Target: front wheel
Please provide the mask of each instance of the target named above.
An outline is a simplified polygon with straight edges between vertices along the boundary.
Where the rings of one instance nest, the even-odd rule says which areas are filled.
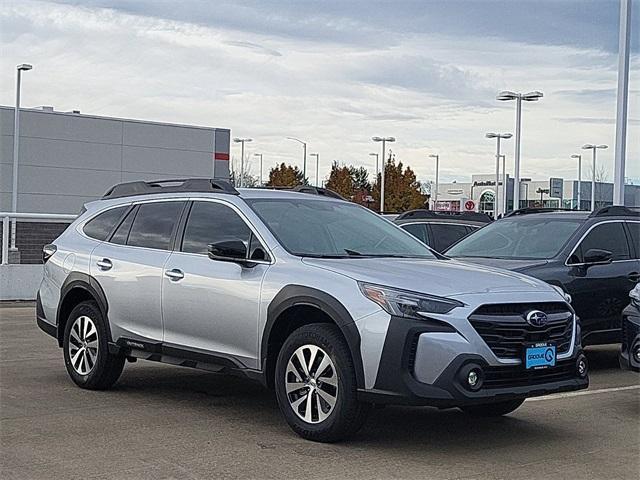
[[[335,442],[346,438],[356,432],[364,422],[370,406],[358,401],[354,364],[347,344],[338,328],[334,325],[320,324],[312,324],[297,329],[286,340],[277,359],[275,375],[275,388],[279,406],[287,422],[294,431],[304,438],[320,442]]]
[[[502,401],[493,403],[460,407],[462,411],[473,416],[486,417],[493,417],[506,415],[514,411],[524,403],[525,399],[515,399],[517,400]]]

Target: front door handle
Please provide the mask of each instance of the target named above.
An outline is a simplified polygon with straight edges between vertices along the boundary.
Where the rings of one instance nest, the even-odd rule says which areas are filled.
[[[113,265],[111,261],[107,258],[103,258],[102,260],[97,261],[97,265],[100,269],[105,271],[111,269]]]
[[[173,270],[169,270],[165,271],[165,275],[171,279],[172,281],[176,281],[180,280],[184,278],[184,274],[181,270],[177,269],[171,269]]]
[[[627,278],[631,281],[635,283],[638,283],[640,280],[640,273],[638,272],[632,272],[628,274]]]

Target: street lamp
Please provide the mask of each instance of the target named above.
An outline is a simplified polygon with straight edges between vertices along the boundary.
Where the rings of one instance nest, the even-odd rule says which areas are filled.
[[[594,144],[586,144],[582,146],[582,150],[592,150],[592,157],[593,161],[592,170],[592,176],[591,199],[591,211],[595,211],[595,198],[596,176],[596,149],[607,149],[608,147],[607,145],[603,144],[598,145]]]
[[[439,177],[439,155],[437,154],[431,154],[430,153],[429,158],[435,158],[436,162],[435,169],[435,190],[432,195],[433,198],[432,203],[432,210],[436,211],[438,193]]]
[[[369,153],[370,156],[375,156],[376,162],[376,182],[379,172],[379,154],[377,153]]]
[[[12,213],[17,213],[18,188],[18,176],[19,156],[20,116],[19,118],[21,86],[21,80],[22,72],[31,70],[34,66],[25,63],[17,65],[16,96],[16,102],[14,120],[13,169],[12,188]],[[15,250],[16,248],[16,219],[14,218],[12,223],[10,249]]]
[[[310,153],[309,156],[314,157],[315,157],[316,163],[316,187],[319,187],[319,182],[318,184],[319,178],[319,154],[317,153]]]
[[[500,151],[501,143],[501,139],[510,139],[513,135],[510,133],[486,133],[485,137],[491,139],[495,138],[497,143],[496,156],[496,178],[495,182],[496,188],[495,197],[494,214],[494,218],[497,219],[499,210],[498,208],[499,188],[500,164],[500,159],[501,155]],[[506,202],[503,206],[505,214],[506,212]],[[506,183],[503,183],[503,190],[506,189]]]
[[[250,138],[239,138],[237,137],[233,139],[234,143],[240,143],[241,145],[241,164],[239,186],[243,188],[244,172],[244,149],[245,143],[250,142],[253,140]]]
[[[501,213],[505,216],[507,209],[507,185],[506,162],[506,155],[502,154],[498,156],[502,158],[502,170],[503,186],[502,205],[502,209]]]
[[[286,137],[287,139],[295,141],[303,145],[303,180],[306,180],[306,170],[307,150],[307,143],[297,138],[293,137]]]
[[[520,194],[519,190],[520,172],[520,149],[521,131],[522,101],[537,101],[543,97],[543,93],[539,91],[534,91],[522,94],[509,91],[502,91],[497,95],[496,99],[500,101],[507,101],[516,100],[516,131],[515,148],[514,187],[514,210],[518,210],[519,206]]]
[[[395,142],[395,137],[381,137],[375,136],[371,138],[375,142],[382,142],[382,165],[381,174],[380,197],[380,213],[384,212],[385,181],[386,160],[385,159],[385,148],[387,142],[391,143]]]
[[[581,210],[581,163],[582,155],[580,154],[574,154],[570,156],[572,157],[571,158],[578,159],[578,178],[577,199],[577,210]]]
[[[254,153],[254,157],[259,157],[260,161],[260,167],[259,182],[260,186],[263,186],[263,154],[261,153]]]

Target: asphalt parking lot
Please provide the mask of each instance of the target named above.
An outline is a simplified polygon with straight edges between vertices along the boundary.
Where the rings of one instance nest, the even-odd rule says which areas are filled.
[[[147,362],[129,363],[115,389],[105,392],[84,391],[74,386],[66,375],[60,350],[53,339],[36,328],[33,305],[0,305],[0,476],[4,479],[108,479],[331,478],[528,479],[638,479],[640,474],[640,376],[618,370],[615,346],[610,346],[589,350],[588,355],[592,369],[590,390],[529,401],[507,418],[476,420],[457,412],[423,408],[389,407],[374,411],[364,429],[350,442],[328,445],[309,443],[291,432],[281,417],[273,395],[258,385],[239,378]]]

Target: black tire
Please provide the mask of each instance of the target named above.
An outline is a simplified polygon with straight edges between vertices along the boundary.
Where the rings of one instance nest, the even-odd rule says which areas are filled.
[[[460,407],[462,411],[470,415],[481,417],[494,417],[506,415],[514,411],[524,403],[525,399],[517,399],[515,400],[503,401],[499,402],[470,406]]]
[[[278,404],[288,424],[297,434],[306,439],[319,442],[336,442],[347,438],[357,432],[364,423],[370,408],[370,404],[359,402],[357,398],[357,387],[354,364],[347,344],[339,329],[333,324],[310,324],[302,327],[291,333],[284,343],[279,353],[276,365],[274,382]],[[327,353],[336,370],[337,388],[335,395],[335,404],[325,419],[316,423],[310,423],[299,417],[290,402],[290,397],[286,390],[287,366],[291,357],[301,347],[307,345],[315,345]]]
[[[105,319],[94,301],[86,301],[79,304],[73,309],[68,318],[65,327],[63,343],[64,360],[67,371],[73,382],[81,388],[93,390],[101,390],[110,388],[119,378],[124,368],[125,357],[111,354],[108,348],[108,332]],[[71,339],[71,331],[76,319],[87,316],[95,326],[96,334],[91,336],[92,341],[97,334],[97,355],[89,370],[86,374],[82,374],[73,366],[69,346],[71,341],[78,343]]]

